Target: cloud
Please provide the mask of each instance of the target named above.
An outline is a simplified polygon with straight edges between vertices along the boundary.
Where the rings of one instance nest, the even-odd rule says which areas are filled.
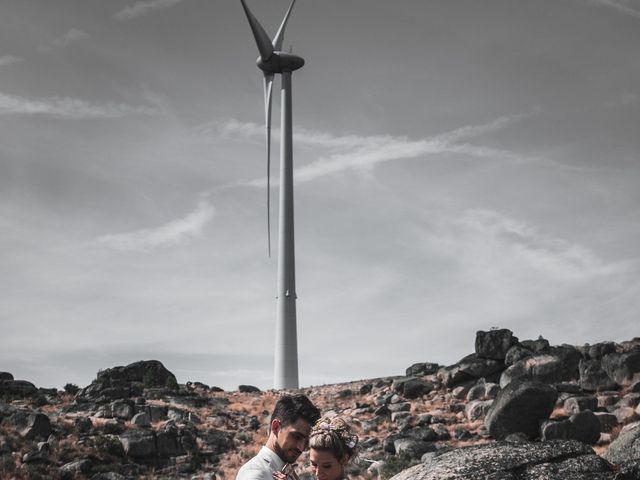
[[[611,8],[621,13],[635,17],[640,19],[640,10],[637,10],[630,6],[629,6],[627,2],[618,0],[587,0],[588,4],[600,7]]]
[[[21,58],[10,55],[8,55],[0,57],[0,66],[5,66],[9,65],[23,61],[23,59]]]
[[[53,40],[50,45],[43,45],[37,48],[40,52],[45,53],[53,50],[54,49],[60,49],[65,48],[71,44],[85,38],[89,38],[89,34],[81,30],[73,28],[66,32],[63,36]]]
[[[496,211],[483,209],[470,209],[459,215],[439,216],[428,228],[428,242],[430,246],[459,262],[465,269],[465,277],[485,280],[494,276],[497,284],[504,285],[505,280],[521,277],[541,276],[548,280],[573,283],[587,282],[600,277],[623,272],[624,266],[605,263],[588,248],[547,233],[523,221],[511,218]]]
[[[78,99],[67,97],[54,97],[39,99],[28,98],[0,93],[0,115],[18,114],[23,115],[39,115],[65,119],[115,118],[119,118],[131,115],[151,115],[157,113],[156,109],[144,106],[133,106],[125,104],[108,103],[104,104],[94,104]]]
[[[493,133],[506,128],[526,116],[525,114],[500,117],[485,124],[467,126],[421,140],[412,140],[406,137],[382,136],[333,136],[323,133],[300,129],[294,129],[294,141],[297,146],[329,150],[329,154],[309,164],[297,168],[294,174],[297,182],[311,181],[324,176],[348,170],[357,170],[366,171],[378,164],[391,161],[407,159],[430,154],[461,154],[479,158],[500,159],[521,162],[531,160],[513,152],[468,144],[461,141]],[[264,136],[264,127],[253,123],[243,123],[232,120],[217,127],[218,132],[225,136],[233,138],[258,138]],[[243,183],[243,185],[260,187],[266,185],[266,179],[262,178]],[[207,125],[199,130],[205,134],[211,133],[213,126]],[[273,134],[277,138],[278,132],[274,130]]]
[[[117,12],[114,16],[115,19],[123,21],[131,20],[153,11],[171,7],[183,1],[184,0],[149,0],[147,1],[139,1]]]
[[[626,92],[618,95],[617,97],[604,103],[604,106],[612,108],[615,107],[630,107],[634,106],[638,104],[640,100],[640,96],[638,94]]]
[[[94,244],[121,251],[147,252],[156,249],[178,245],[192,238],[200,236],[204,228],[213,217],[215,213],[215,208],[205,200],[201,200],[194,211],[185,216],[155,228],[137,230],[132,232],[117,234],[104,235],[96,239]]]

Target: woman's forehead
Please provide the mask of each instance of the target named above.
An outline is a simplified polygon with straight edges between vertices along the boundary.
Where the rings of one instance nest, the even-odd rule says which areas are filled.
[[[334,454],[329,451],[315,449],[311,447],[310,452],[310,457],[311,461],[317,463],[333,461],[338,461]]]

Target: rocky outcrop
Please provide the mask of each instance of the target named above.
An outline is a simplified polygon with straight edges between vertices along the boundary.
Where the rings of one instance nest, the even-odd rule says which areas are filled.
[[[98,372],[97,378],[88,386],[80,390],[76,395],[76,402],[83,402],[105,403],[115,400],[124,399],[136,396],[141,396],[144,389],[162,389],[162,394],[169,394],[178,390],[178,385],[175,375],[165,368],[162,363],[156,360],[140,361],[124,366],[118,366]]]
[[[412,365],[406,369],[406,377],[413,377],[431,375],[436,373],[440,367],[437,363],[422,362],[420,363],[416,363]]]
[[[485,425],[490,435],[497,439],[503,439],[513,433],[522,433],[531,439],[539,436],[540,423],[548,419],[553,410],[557,396],[557,391],[548,385],[537,382],[523,382],[521,383],[512,383],[498,393],[485,419]]]
[[[611,379],[620,385],[631,385],[640,378],[640,346],[630,351],[619,353],[611,353],[602,357],[602,366],[604,370]]]
[[[577,352],[574,356],[568,351],[563,349],[553,352],[534,355],[523,359],[516,362],[505,370],[500,377],[500,386],[503,387],[514,381],[524,381],[526,380],[537,381],[550,384],[573,380],[579,378],[578,366],[579,358]]]
[[[38,388],[33,384],[27,381],[21,380],[8,379],[0,379],[0,397],[27,397],[32,396],[38,392]]]
[[[606,461],[597,456],[587,445],[574,441],[551,441],[538,443],[517,443],[499,442],[455,450],[444,453],[424,463],[408,469],[393,477],[393,480],[475,480],[481,479],[494,480],[609,480],[618,479],[615,469]]]
[[[475,352],[479,357],[504,361],[506,355],[510,348],[518,344],[518,338],[513,336],[513,333],[507,329],[497,329],[488,331],[478,331],[476,335],[475,346]]]
[[[592,392],[607,390],[614,390],[619,388],[618,384],[610,378],[604,369],[600,358],[596,356],[596,359],[588,360],[584,359],[580,360],[579,367],[579,384],[582,390]]]
[[[427,394],[433,390],[434,386],[432,382],[413,377],[403,378],[394,380],[392,387],[395,392],[407,399],[415,399]]]
[[[640,422],[630,425],[625,429],[623,429],[617,439],[613,441],[607,450],[602,456],[612,463],[620,464],[631,461],[640,461]]]

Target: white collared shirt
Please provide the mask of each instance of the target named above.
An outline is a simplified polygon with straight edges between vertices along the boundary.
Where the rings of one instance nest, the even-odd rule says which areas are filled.
[[[285,464],[285,463],[277,454],[267,447],[263,446],[256,456],[243,465],[237,473],[236,480],[273,480],[273,472],[281,470]]]

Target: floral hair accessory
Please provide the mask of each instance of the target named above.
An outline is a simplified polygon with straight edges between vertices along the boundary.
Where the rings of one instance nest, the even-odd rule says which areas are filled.
[[[323,423],[320,423],[319,428],[325,431],[329,432],[331,431],[331,427],[329,423],[325,422],[321,422]]]
[[[353,438],[348,439],[345,443],[346,446],[351,449],[355,448],[357,444],[357,442],[356,438],[355,438],[351,437]]]

